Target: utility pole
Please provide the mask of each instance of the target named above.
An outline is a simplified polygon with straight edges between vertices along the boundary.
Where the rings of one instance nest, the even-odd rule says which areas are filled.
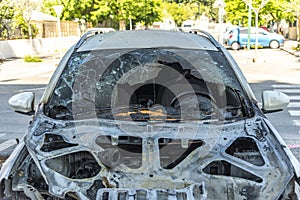
[[[214,8],[218,8],[219,9],[218,12],[219,20],[218,18],[219,22],[219,37],[218,39],[220,44],[223,44],[223,16],[225,12],[224,7],[225,9],[226,3],[225,4],[224,0],[216,0],[213,5]]]
[[[247,50],[250,50],[250,40],[251,28],[251,24],[252,18],[251,20],[252,14],[252,0],[250,0],[248,4],[248,35],[247,46]]]

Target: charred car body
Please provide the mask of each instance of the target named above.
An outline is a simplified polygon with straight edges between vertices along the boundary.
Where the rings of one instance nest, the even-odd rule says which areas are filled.
[[[23,139],[2,167],[0,177],[0,199],[98,199],[182,199],[293,199],[297,197],[295,193],[295,184],[300,175],[299,164],[270,122],[265,118],[264,113],[283,109],[288,103],[284,94],[267,90],[263,94],[263,109],[259,108],[256,100],[249,86],[231,55],[207,33],[200,31],[196,34],[171,31],[135,31],[113,32],[100,34],[86,33],[79,42],[66,53],[54,74],[37,108],[28,130]],[[32,112],[33,93],[23,93],[11,98],[10,103],[15,110],[23,112]],[[26,103],[20,104],[20,97]]]

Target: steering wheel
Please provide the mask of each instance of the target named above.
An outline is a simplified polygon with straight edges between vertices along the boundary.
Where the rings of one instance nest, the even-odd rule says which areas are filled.
[[[198,119],[202,120],[211,119],[217,119],[220,114],[219,109],[213,98],[212,99],[209,95],[202,93],[186,93],[178,96],[174,98],[171,102],[171,106],[175,108],[180,110],[182,119],[192,119],[196,120]]]

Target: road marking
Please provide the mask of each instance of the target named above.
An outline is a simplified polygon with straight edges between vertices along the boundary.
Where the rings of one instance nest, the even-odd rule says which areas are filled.
[[[300,89],[274,89],[274,91],[277,91],[285,93],[300,93]]]
[[[0,133],[0,138],[6,135],[7,134],[3,133],[1,135]]]
[[[287,107],[292,108],[300,108],[300,102],[290,102]],[[261,109],[262,107],[262,103],[259,102],[258,105]]]
[[[290,102],[287,107],[292,107],[296,108],[300,107],[300,102]]]
[[[289,112],[291,116],[300,116],[300,110],[288,110],[288,112]]]
[[[300,148],[300,144],[292,144],[287,146],[290,148]]]
[[[289,99],[292,100],[300,100],[300,96],[297,95],[293,96],[294,95],[289,95]]]
[[[300,120],[293,120],[293,125],[298,126],[300,126]]]
[[[274,88],[300,88],[300,85],[299,84],[293,85],[278,84],[275,84],[271,86]]]
[[[17,143],[15,139],[10,139],[12,140],[8,140],[0,144],[0,151],[2,151],[16,144],[17,144]]]
[[[27,91],[31,92],[29,91],[35,91],[44,90],[47,88],[45,87],[40,87],[42,88],[38,88],[24,89],[18,91],[21,92],[29,92]]]

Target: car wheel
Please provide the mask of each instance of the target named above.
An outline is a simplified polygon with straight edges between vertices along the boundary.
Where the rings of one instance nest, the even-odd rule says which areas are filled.
[[[238,42],[234,42],[231,44],[231,48],[234,50],[238,50],[240,47],[240,46]]]
[[[275,40],[273,40],[271,41],[269,46],[271,47],[269,48],[275,49],[279,47],[279,42]]]

